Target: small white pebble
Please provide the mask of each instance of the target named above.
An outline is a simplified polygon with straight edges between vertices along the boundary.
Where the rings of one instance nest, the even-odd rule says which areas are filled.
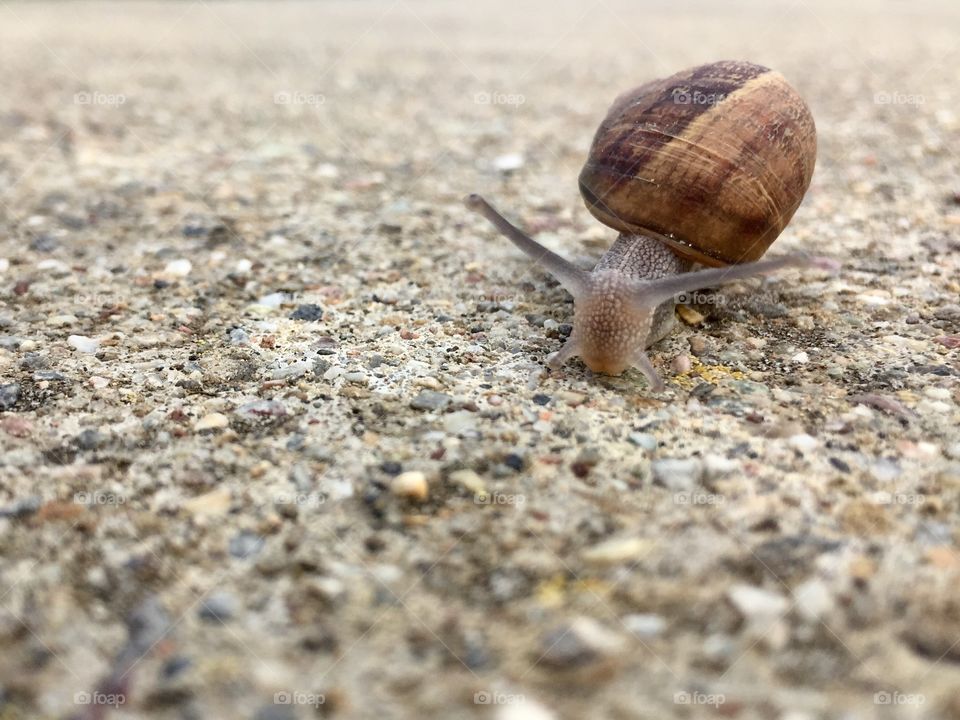
[[[322,163],[317,167],[316,171],[317,177],[330,178],[335,178],[339,176],[339,171],[336,165],[328,163]]]
[[[276,308],[281,306],[288,298],[287,294],[280,292],[276,292],[264,296],[258,299],[257,304],[271,308]]]
[[[99,341],[93,338],[79,335],[70,335],[67,340],[68,344],[79,352],[90,354],[95,354],[99,347]]]
[[[642,639],[651,639],[656,637],[661,634],[666,627],[666,621],[661,616],[654,614],[630,614],[622,618],[623,625],[634,635]]]
[[[788,438],[788,444],[792,447],[803,452],[810,452],[818,448],[819,444],[818,440],[808,434],[802,433],[793,435]]]
[[[524,157],[518,153],[511,153],[498,156],[494,161],[494,167],[500,171],[509,171],[518,169],[524,165]]]
[[[924,389],[924,394],[928,397],[938,400],[948,400],[952,399],[951,391],[946,388],[930,386]]]
[[[391,483],[390,488],[392,493],[396,495],[418,501],[422,501],[427,499],[429,492],[429,486],[425,474],[419,471],[408,471],[396,476]]]
[[[77,321],[77,317],[70,314],[65,314],[61,315],[56,315],[47,319],[46,323],[54,327],[66,327],[75,324]]]
[[[210,413],[197,421],[193,429],[197,432],[201,432],[225,428],[229,425],[229,421],[227,417],[220,413]]]
[[[9,260],[5,258],[0,258],[0,274],[8,270],[10,265]]]
[[[246,275],[252,270],[253,264],[251,260],[245,258],[237,261],[235,268],[235,273],[242,275]]]
[[[101,376],[92,376],[86,381],[90,386],[96,389],[102,389],[106,387],[110,384],[110,380]]]
[[[188,276],[193,267],[191,262],[187,259],[178,259],[168,262],[164,270],[164,274],[181,277]]]
[[[749,619],[775,619],[786,613],[790,606],[787,600],[779,594],[757,587],[745,585],[735,585],[728,591],[727,595],[734,607],[745,617]]]
[[[805,364],[809,362],[809,356],[807,352],[802,351],[791,357],[791,361],[798,364]]]

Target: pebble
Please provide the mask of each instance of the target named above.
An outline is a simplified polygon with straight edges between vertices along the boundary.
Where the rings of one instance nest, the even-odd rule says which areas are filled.
[[[302,377],[312,370],[312,366],[310,362],[298,362],[284,367],[275,369],[271,374],[272,379],[285,380],[296,379]]]
[[[557,720],[557,715],[551,710],[524,694],[506,694],[514,701],[497,705],[495,720]],[[516,695],[515,700],[511,695]]]
[[[774,620],[782,616],[789,609],[789,603],[783,596],[757,587],[745,585],[734,585],[727,593],[728,597],[736,609],[746,618],[750,620]]]
[[[960,305],[954,304],[941,306],[941,307],[934,311],[934,317],[941,320],[960,320]]]
[[[231,503],[231,494],[228,488],[224,487],[219,487],[211,491],[185,501],[182,506],[185,511],[197,516],[217,516],[226,514],[230,507]]]
[[[68,327],[77,323],[77,315],[53,315],[47,319],[47,325],[50,325],[54,327]]]
[[[935,400],[952,400],[952,394],[949,389],[941,387],[930,386],[924,389],[924,395]]]
[[[278,401],[272,400],[259,400],[244,404],[235,410],[236,414],[248,420],[255,420],[266,417],[278,417],[286,415],[287,411],[284,405]]]
[[[184,277],[190,274],[193,266],[190,260],[186,259],[176,259],[169,262],[168,261],[163,274],[178,277]]]
[[[101,389],[105,388],[110,385],[110,380],[101,376],[92,376],[86,381],[90,386],[95,389]]]
[[[28,437],[32,434],[33,428],[32,423],[28,420],[18,415],[12,415],[0,419],[0,427],[10,436],[23,438]]]
[[[610,565],[635,561],[644,557],[650,552],[652,544],[649,540],[638,538],[618,538],[603,542],[586,549],[582,554],[583,560],[588,563],[598,565]]]
[[[265,542],[264,538],[251,531],[243,530],[230,539],[228,546],[228,550],[231,556],[242,559],[246,559],[258,555],[263,549]]]
[[[429,487],[425,473],[418,471],[408,471],[400,474],[393,478],[390,485],[391,492],[397,496],[421,502],[426,500],[429,494]]]
[[[228,417],[221,413],[210,413],[198,420],[193,429],[199,433],[222,429],[228,427],[229,423]]]
[[[247,332],[241,328],[235,328],[229,331],[228,337],[229,341],[232,345],[246,345],[250,343],[250,338]]]
[[[524,164],[524,157],[518,153],[511,153],[498,156],[494,160],[493,164],[495,169],[504,172],[515,170],[521,168]]]
[[[712,454],[703,456],[703,477],[707,480],[716,480],[740,469],[740,463],[732,458],[725,457],[721,455]]]
[[[476,429],[476,414],[469,411],[464,410],[451,413],[443,416],[443,425],[446,432],[451,434],[460,435],[467,433]]]
[[[586,402],[588,398],[586,394],[565,390],[558,393],[557,396],[561,401],[571,407],[576,407]]]
[[[42,499],[39,495],[34,495],[17,500],[11,504],[4,507],[0,508],[0,517],[5,517],[15,519],[26,517],[34,514],[39,511],[43,503]]]
[[[885,458],[879,458],[869,464],[868,468],[872,477],[878,481],[884,483],[890,482],[900,477],[902,471],[899,465],[895,461]]]
[[[9,269],[10,265],[8,258],[0,258],[0,273],[4,273]]]
[[[289,318],[294,320],[309,321],[318,321],[322,319],[323,315],[323,310],[318,304],[301,304],[290,314]]]
[[[103,445],[106,439],[98,430],[90,428],[85,430],[78,434],[75,440],[76,444],[79,449],[88,451],[96,449]]]
[[[622,618],[623,625],[635,636],[643,640],[652,639],[662,634],[667,625],[666,620],[659,615],[653,614],[630,614]]]
[[[807,620],[813,622],[820,620],[833,608],[833,598],[828,588],[824,582],[818,579],[812,579],[803,583],[794,589],[793,596],[795,607],[799,614]]]
[[[15,406],[19,398],[21,386],[17,383],[8,383],[0,385],[0,411],[9,410]]]
[[[655,436],[645,433],[634,432],[629,434],[627,439],[630,443],[647,451],[654,451],[657,447],[657,440]]]
[[[464,488],[477,495],[486,493],[486,488],[482,479],[475,471],[468,469],[453,471],[449,476],[449,481]]]
[[[705,352],[706,348],[705,340],[699,336],[693,336],[689,338],[688,342],[692,355],[699,356]]]
[[[203,600],[198,611],[198,616],[202,619],[209,622],[223,622],[231,619],[235,616],[237,608],[239,604],[235,595],[226,591],[215,591]]]
[[[258,299],[256,304],[269,308],[278,308],[289,299],[287,293],[277,292],[263,296]]]
[[[695,308],[685,304],[678,304],[676,308],[677,313],[686,325],[695,326],[702,324],[706,317]]]
[[[680,374],[689,372],[692,368],[692,362],[689,356],[685,354],[679,354],[671,361],[671,368],[673,372]]]
[[[410,407],[414,409],[426,411],[443,409],[453,401],[450,395],[436,391],[424,390],[417,395],[410,403]]]
[[[590,617],[581,616],[544,634],[540,641],[539,662],[545,666],[560,669],[583,667],[615,654],[622,650],[625,644],[624,639],[619,635],[608,629]]]
[[[790,358],[791,362],[799,364],[805,364],[809,362],[809,354],[805,351],[801,351]]]
[[[68,344],[79,352],[89,354],[94,354],[98,351],[100,343],[98,340],[84,336],[78,335],[70,335],[67,340]]]
[[[787,440],[787,443],[792,447],[802,452],[812,452],[818,448],[820,443],[817,439],[805,433],[791,435]]]
[[[946,456],[954,460],[960,460],[960,441],[947,447],[945,450]]]
[[[703,464],[699,458],[690,458],[682,459],[666,458],[664,459],[654,460],[651,464],[652,475],[655,482],[669,489],[676,491],[693,490],[703,475]]]

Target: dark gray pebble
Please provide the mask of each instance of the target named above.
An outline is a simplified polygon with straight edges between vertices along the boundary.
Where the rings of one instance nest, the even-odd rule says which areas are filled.
[[[18,383],[0,384],[0,410],[11,410],[16,404],[20,395],[20,386]]]
[[[236,596],[231,593],[224,591],[218,591],[211,594],[203,600],[199,609],[198,614],[201,619],[211,622],[224,622],[230,620],[235,616],[238,604]]]
[[[246,559],[254,556],[258,554],[262,551],[264,544],[264,539],[255,533],[248,531],[242,531],[230,539],[228,548],[231,555],[241,559]]]
[[[410,407],[417,410],[438,410],[446,407],[452,400],[451,396],[436,391],[424,390],[410,402]]]
[[[319,305],[313,304],[302,304],[296,308],[289,317],[294,320],[313,321],[318,321],[322,319],[323,315],[323,310]]]

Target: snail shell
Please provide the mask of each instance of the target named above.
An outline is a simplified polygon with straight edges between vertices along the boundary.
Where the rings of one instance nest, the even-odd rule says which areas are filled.
[[[621,232],[659,237],[683,258],[714,266],[754,261],[761,257],[794,215],[809,185],[816,161],[816,132],[813,118],[805,102],[779,73],[747,61],[721,61],[685,70],[664,79],[649,82],[618,97],[595,134],[589,156],[579,178],[580,190],[590,212],[605,224]]]

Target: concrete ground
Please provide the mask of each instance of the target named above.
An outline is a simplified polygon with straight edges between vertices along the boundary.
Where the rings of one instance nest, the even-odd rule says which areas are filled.
[[[0,678],[0,718],[395,718],[600,719],[733,717],[787,720],[960,717],[960,431],[960,33],[960,8],[953,2],[542,2],[196,2],[0,2]],[[839,274],[795,270],[725,288],[718,302],[699,305],[651,352],[669,390],[651,395],[640,373],[595,378],[577,361],[549,374],[543,364],[569,331],[572,303],[564,290],[460,204],[464,193],[481,191],[546,244],[588,267],[615,236],[588,216],[575,182],[595,127],[619,91],[695,64],[726,58],[748,59],[779,69],[809,101],[819,129],[819,164],[804,204],[771,252],[810,250],[842,261]]]

